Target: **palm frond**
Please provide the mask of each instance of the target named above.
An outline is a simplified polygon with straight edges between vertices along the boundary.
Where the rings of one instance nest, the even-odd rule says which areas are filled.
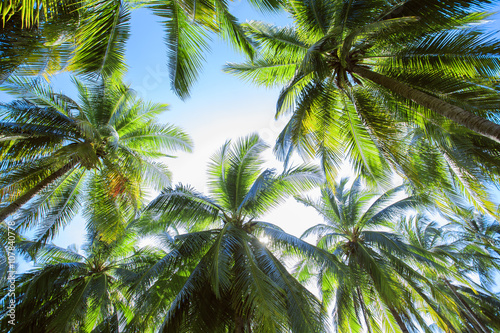
[[[70,63],[69,68],[83,74],[91,76],[96,76],[111,77],[113,73],[116,73],[124,70],[124,64],[125,42],[128,37],[130,14],[126,4],[119,1],[93,0],[86,4],[82,9],[82,25],[78,30],[76,35],[77,45]]]
[[[176,0],[171,2],[152,5],[153,12],[164,19],[165,29],[167,36],[167,46],[168,50],[170,78],[172,89],[179,97],[184,98],[189,97],[189,89],[195,81],[197,77],[204,58],[203,53],[208,47],[206,42],[207,36],[205,32],[196,24],[192,24],[191,20],[182,9],[180,5]]]
[[[163,222],[174,224],[180,222],[192,225],[196,223],[211,222],[217,219],[220,213],[223,209],[210,199],[197,192],[192,187],[178,185],[174,188],[170,187],[163,190],[158,197],[152,200],[147,206],[146,211],[162,217]]]

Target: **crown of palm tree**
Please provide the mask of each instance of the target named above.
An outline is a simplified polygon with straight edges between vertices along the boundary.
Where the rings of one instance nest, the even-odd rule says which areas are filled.
[[[477,274],[482,287],[487,290],[491,290],[495,282],[495,275],[500,269],[500,262],[497,258],[500,254],[500,227],[499,223],[488,216],[479,214],[472,209],[461,208],[455,207],[453,215],[447,214],[445,218],[449,222],[446,226],[447,233],[445,235],[446,239],[452,239],[457,252],[463,255],[462,259],[463,263],[462,271],[464,275],[469,274]]]
[[[312,278],[317,278],[325,305],[333,307],[334,326],[338,331],[361,330],[365,327],[368,331],[385,331],[408,332],[421,330],[431,332],[434,324],[445,330],[459,331],[467,327],[483,332],[494,329],[498,316],[493,309],[498,300],[496,296],[476,284],[468,274],[472,272],[479,272],[471,260],[481,260],[485,263],[493,263],[496,259],[484,257],[483,251],[467,250],[456,241],[456,237],[444,232],[443,228],[419,214],[412,218],[408,218],[411,209],[420,208],[425,201],[421,195],[400,195],[405,186],[399,186],[378,196],[363,187],[358,177],[349,188],[347,179],[343,179],[333,187],[324,186],[319,201],[304,197],[297,198],[301,202],[315,209],[324,219],[326,223],[316,225],[305,231],[302,237],[317,235],[317,246],[336,255],[348,267],[339,274],[310,263],[305,259],[295,266],[298,280],[304,282]],[[433,319],[432,326],[426,316]]]
[[[286,160],[293,149],[304,155],[319,157],[329,179],[335,179],[337,167],[345,156],[352,162],[357,172],[377,181],[384,180],[388,171],[394,170],[411,181],[414,185],[448,192],[441,200],[446,200],[455,191],[464,192],[477,208],[493,214],[494,210],[484,184],[497,180],[500,165],[498,111],[499,98],[498,77],[500,66],[498,42],[476,26],[489,15],[481,12],[489,1],[437,1],[433,0],[389,2],[299,0],[290,1],[287,8],[295,22],[295,26],[282,28],[259,22],[251,22],[245,25],[248,35],[259,45],[257,59],[241,64],[228,64],[225,70],[260,85],[284,85],[277,104],[277,116],[292,112],[291,119],[280,136],[276,148],[279,157]],[[481,129],[473,126],[481,123],[486,125]]]
[[[417,208],[422,202],[423,197],[402,195],[403,186],[396,187],[380,195],[376,195],[362,187],[361,181],[358,177],[349,188],[347,179],[343,179],[333,187],[324,186],[319,200],[301,197],[299,201],[315,209],[325,220],[325,224],[318,224],[305,231],[302,237],[318,235],[317,246],[336,255],[348,267],[338,276],[320,266],[317,274],[306,260],[297,265],[297,273],[300,281],[316,277],[321,288],[324,305],[333,307],[333,321],[335,329],[340,332],[352,330],[359,331],[366,327],[368,332],[381,331],[410,332],[419,328],[425,331],[431,330],[423,317],[423,311],[431,311],[446,327],[450,327],[447,317],[437,309],[436,302],[421,290],[432,287],[414,266],[418,264],[425,264],[432,270],[444,273],[446,269],[442,258],[433,256],[425,250],[407,243],[397,234],[393,232],[394,221],[407,214],[410,209]]]
[[[130,324],[137,330],[145,330],[141,326],[151,321],[160,326],[160,332],[196,332],[200,331],[221,332],[247,332],[254,331],[277,332],[324,332],[324,314],[320,305],[313,295],[293,278],[271,249],[289,249],[315,258],[320,261],[332,256],[288,234],[278,227],[258,219],[288,196],[310,189],[322,180],[317,168],[308,166],[299,166],[278,174],[272,169],[262,169],[261,153],[267,146],[254,134],[233,144],[229,141],[213,156],[208,169],[210,194],[206,197],[187,186],[180,185],[163,190],[161,194],[149,204],[142,220],[150,231],[155,228],[162,230],[168,226],[181,226],[190,232],[176,236],[173,250],[169,252],[138,280],[135,287],[140,293],[137,319]],[[271,245],[267,246],[258,239],[263,235],[269,237]],[[333,257],[328,262],[337,269],[337,263]]]
[[[16,314],[24,318],[11,328],[10,332],[117,332],[132,318],[133,300],[127,292],[129,281],[151,263],[152,254],[135,248],[134,233],[121,234],[112,242],[103,242],[95,231],[90,231],[87,242],[83,248],[84,254],[79,254],[75,247],[61,248],[54,245],[40,245],[30,241],[17,242],[18,249],[31,260],[35,261],[36,267],[28,272],[19,275],[16,280]],[[1,314],[2,326],[7,328],[10,319],[5,306]],[[8,290],[3,288],[1,302],[9,302]]]
[[[85,212],[90,224],[100,224],[98,230],[104,234],[112,235],[114,231],[118,231],[142,204],[142,197],[147,186],[159,189],[169,184],[169,172],[164,164],[155,160],[160,157],[168,157],[167,153],[177,149],[190,151],[191,145],[189,137],[177,127],[156,123],[156,117],[166,109],[167,105],[148,103],[134,97],[132,91],[117,78],[86,85],[75,79],[79,97],[78,102],[64,95],[52,91],[50,87],[35,81],[16,79],[10,81],[8,89],[24,99],[1,105],[0,114],[1,141],[0,194],[2,200],[1,221],[22,207],[16,216],[18,227],[27,228],[37,224],[37,239],[48,240],[75,215],[85,200]]]
[[[441,312],[458,331],[492,332],[499,329],[498,325],[500,314],[498,310],[499,301],[497,296],[492,291],[492,274],[498,273],[498,258],[495,254],[495,229],[498,229],[498,223],[487,222],[484,216],[476,215],[472,224],[483,226],[472,231],[459,220],[470,220],[472,215],[470,210],[457,209],[454,216],[448,215],[448,219],[452,222],[442,226],[421,215],[417,215],[412,218],[403,219],[399,224],[399,233],[411,245],[421,248],[445,260],[450,271],[446,274],[434,271],[425,265],[419,265],[419,269],[434,287],[432,294],[435,299],[439,300]],[[431,318],[439,322],[439,318],[430,311]],[[471,240],[471,238],[482,239],[478,242]],[[485,238],[491,241],[484,243]]]
[[[74,33],[79,27],[80,17],[79,9],[83,1],[54,1],[48,0],[23,2],[14,0],[8,3],[4,2],[0,3],[0,10],[3,19],[0,28],[0,52],[3,56],[0,60],[0,81],[1,85],[8,77],[14,74],[20,76],[38,76],[42,74],[45,78],[64,69],[72,57],[72,44]]]

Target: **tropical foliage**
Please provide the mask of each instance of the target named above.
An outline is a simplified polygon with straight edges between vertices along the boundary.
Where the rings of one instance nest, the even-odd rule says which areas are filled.
[[[240,26],[227,1],[10,0],[0,2],[0,89],[15,96],[15,101],[0,103],[0,330],[7,332],[146,332],[219,332],[223,333],[280,332],[470,332],[491,333],[500,331],[500,295],[497,291],[500,268],[500,207],[489,191],[500,181],[499,41],[482,29],[491,0],[384,0],[250,0],[253,5],[267,12],[285,8],[294,24],[284,28],[253,21]],[[191,137],[177,127],[157,122],[167,105],[143,101],[122,81],[126,70],[125,55],[132,9],[147,8],[160,18],[165,29],[171,85],[178,97],[187,98],[203,62],[211,37],[217,35],[249,57],[245,64],[229,64],[226,70],[263,86],[284,86],[278,99],[277,116],[291,115],[273,151],[284,163],[282,172],[268,166],[264,157],[269,147],[257,134],[227,142],[209,159],[207,195],[186,184],[172,185],[167,164],[174,151],[192,151]],[[86,240],[80,250],[74,244],[65,249],[50,242],[74,219],[86,227]],[[277,225],[269,213],[293,196],[310,214],[305,220],[293,217]],[[47,82],[59,71],[72,71],[74,91],[57,92]],[[285,231],[292,224],[305,230],[318,215],[325,221],[306,230],[301,239]],[[339,168],[348,159],[358,177],[339,180]],[[33,266],[30,270],[13,262],[14,250]],[[295,165],[294,153],[314,158],[310,164]],[[404,178],[402,186],[392,187],[394,172]]]
[[[484,11],[490,1],[469,2],[433,0],[417,1],[310,1],[294,0],[288,2],[287,9],[294,21],[293,27],[279,27],[260,22],[251,22],[245,25],[246,33],[258,44],[258,57],[245,63],[226,65],[227,71],[259,85],[284,86],[278,99],[276,116],[291,114],[290,120],[278,139],[277,154],[285,161],[293,149],[302,155],[319,157],[329,179],[335,179],[338,167],[344,158],[348,158],[358,172],[369,179],[380,181],[395,171],[419,187],[431,188],[445,193],[440,200],[446,200],[456,192],[465,192],[476,207],[484,212],[496,213],[486,189],[488,182],[498,183],[500,159],[500,138],[498,74],[500,70],[499,43],[477,26],[489,16]]]
[[[64,69],[92,77],[109,76],[116,72],[125,70],[124,54],[126,42],[129,36],[131,10],[144,7],[149,9],[162,20],[166,34],[165,38],[168,56],[168,64],[173,92],[182,98],[188,97],[191,85],[195,82],[203,62],[205,53],[209,48],[208,40],[211,33],[215,33],[239,50],[253,56],[253,46],[245,35],[235,16],[229,12],[227,1],[222,0],[202,1],[127,1],[105,0],[67,1],[41,0],[37,1],[15,0],[0,3],[0,9],[3,24],[0,30],[0,83],[16,70],[18,74],[53,74]],[[253,0],[249,3],[262,10],[275,11],[281,7],[281,0],[269,0],[257,1]]]
[[[290,235],[271,223],[261,221],[260,217],[288,196],[310,189],[322,180],[315,167],[301,166],[277,174],[275,170],[262,168],[262,152],[267,146],[258,136],[252,135],[234,143],[228,142],[212,157],[208,170],[210,194],[206,197],[185,184],[166,189],[146,207],[145,221],[152,219],[146,226],[154,225],[156,229],[165,230],[170,226],[181,227],[189,231],[175,237],[175,247],[162,258],[137,282],[137,287],[144,290],[139,300],[138,317],[133,323],[134,330],[144,331],[150,323],[158,323],[161,332],[289,332],[324,332],[324,314],[320,304],[312,294],[292,277],[284,265],[273,252],[273,248],[291,248],[296,251],[319,259],[328,255]],[[263,243],[262,236],[268,236],[270,247]],[[157,292],[168,289],[167,293]]]
[[[89,232],[87,243],[83,248],[84,254],[80,254],[74,246],[65,249],[52,245],[45,245],[38,250],[38,244],[28,241],[19,242],[18,246],[25,255],[34,260],[38,267],[21,275],[17,280],[16,301],[16,314],[22,318],[13,328],[13,332],[118,332],[120,327],[131,317],[133,304],[127,294],[127,279],[143,268],[147,262],[148,255],[134,248],[134,235],[121,234],[114,242],[103,242],[96,232]],[[10,318],[3,313],[3,327],[8,327],[6,322]],[[3,293],[2,302],[7,303],[5,299],[7,293]]]
[[[499,255],[487,255],[470,242],[471,234],[484,234],[455,227],[455,223],[442,226],[420,215],[407,218],[409,211],[422,206],[423,196],[404,194],[404,185],[377,195],[365,189],[358,178],[348,187],[348,179],[341,180],[334,189],[323,185],[319,201],[304,196],[297,199],[318,211],[326,223],[313,226],[304,233],[304,239],[317,234],[317,247],[288,234],[280,228],[259,219],[258,200],[247,206],[244,198],[264,198],[262,208],[268,208],[265,197],[283,197],[322,181],[314,169],[299,168],[277,175],[273,170],[257,168],[258,156],[263,143],[255,135],[230,146],[229,142],[212,158],[210,197],[182,185],[166,189],[150,203],[140,219],[135,221],[111,242],[102,240],[97,232],[90,231],[83,255],[74,248],[63,249],[53,245],[40,246],[32,241],[18,241],[19,250],[37,262],[38,268],[17,277],[17,313],[24,319],[11,332],[65,331],[70,332],[204,332],[208,329],[212,332],[327,332],[328,328],[325,311],[331,307],[334,331],[403,332],[435,332],[436,326],[445,331],[494,332],[498,330],[500,300],[490,289],[489,275],[477,267],[498,267]],[[476,216],[471,224],[488,226],[490,243],[482,246],[488,251],[495,251],[498,224]],[[296,279],[287,270],[282,253],[303,259],[297,264]],[[318,283],[322,304],[301,284],[315,279]],[[234,201],[237,184],[244,185],[240,203]],[[151,245],[138,249],[138,240],[145,235]],[[5,306],[2,316],[4,328],[9,319]],[[5,287],[0,301],[5,305],[8,299]],[[479,285],[473,275],[478,273],[484,275]],[[268,176],[266,184],[260,182],[264,173]]]
[[[79,11],[81,1],[36,1],[27,3],[23,1],[11,1],[7,2],[1,1],[0,8],[2,15],[2,24],[0,28],[0,52],[2,56],[0,60],[0,83],[4,82],[8,77],[14,74],[20,76],[43,76],[47,79],[49,75],[55,74],[67,68],[71,57],[74,33],[78,28],[81,17]]]
[[[36,239],[42,241],[50,240],[59,229],[75,216],[81,206],[85,204],[85,214],[95,216],[89,223],[101,226],[95,230],[110,236],[124,226],[140,207],[147,185],[157,190],[169,185],[169,173],[164,163],[154,160],[176,150],[191,150],[190,137],[175,126],[155,123],[156,117],[168,107],[164,104],[153,104],[134,97],[131,89],[122,83],[119,77],[86,85],[77,79],[73,80],[79,95],[78,102],[53,90],[47,85],[36,81],[12,79],[5,87],[22,99],[1,105],[0,116],[1,141],[0,194],[2,204],[0,212],[1,220],[16,212],[17,226],[22,228],[37,227]],[[106,225],[105,221],[115,221]]]
[[[377,197],[362,188],[359,177],[349,189],[346,185],[349,179],[343,179],[333,188],[323,187],[320,200],[315,201],[310,198],[299,198],[300,202],[315,209],[324,219],[326,223],[313,226],[304,233],[302,237],[317,235],[317,246],[333,253],[343,261],[348,269],[346,274],[336,276],[323,271],[321,266],[318,276],[324,304],[333,308],[333,319],[335,331],[342,332],[349,330],[361,331],[364,326],[369,332],[378,331],[408,331],[405,323],[411,323],[414,315],[420,324],[425,322],[418,310],[414,297],[409,289],[406,280],[415,279],[418,275],[409,264],[408,260],[426,260],[422,255],[402,242],[397,234],[382,230],[390,227],[392,222],[408,210],[416,206],[417,199],[413,196],[394,201],[402,188],[396,188]],[[300,278],[307,278],[310,270],[300,269],[299,273],[307,273]]]
[[[498,331],[499,301],[498,294],[492,293],[494,275],[498,273],[499,256],[491,253],[495,251],[495,241],[479,246],[470,239],[475,238],[482,238],[482,232],[476,229],[472,233],[466,224],[457,221],[464,220],[477,227],[479,225],[490,231],[488,236],[493,240],[499,237],[494,230],[498,228],[498,222],[491,221],[485,217],[468,210],[460,212],[464,215],[454,215],[451,222],[443,226],[420,215],[403,220],[399,223],[398,231],[410,245],[424,249],[436,257],[444,259],[449,271],[445,274],[437,274],[426,265],[419,265],[420,271],[434,286],[441,303],[442,301],[441,311],[449,320],[449,325],[453,325],[456,331],[493,332]],[[453,271],[455,279],[451,277]],[[475,215],[474,219],[470,218]]]
[[[402,187],[397,187],[377,196],[363,188],[358,177],[350,187],[346,186],[349,179],[343,179],[333,188],[323,187],[320,199],[298,198],[300,202],[315,209],[324,219],[326,223],[313,226],[304,233],[303,237],[317,235],[317,246],[336,255],[348,268],[340,274],[335,275],[320,266],[313,267],[305,259],[297,267],[298,278],[302,281],[316,277],[320,287],[324,305],[333,308],[332,314],[335,332],[356,331],[365,329],[369,332],[432,332],[435,325],[445,331],[458,332],[462,331],[489,332],[496,330],[500,312],[494,310],[499,300],[489,290],[474,283],[471,275],[480,271],[472,262],[498,264],[499,256],[493,257],[469,248],[474,246],[462,235],[444,237],[442,229],[435,223],[426,222],[420,215],[413,219],[407,219],[409,208],[418,208],[422,203],[422,197],[413,195],[407,196],[401,194]]]

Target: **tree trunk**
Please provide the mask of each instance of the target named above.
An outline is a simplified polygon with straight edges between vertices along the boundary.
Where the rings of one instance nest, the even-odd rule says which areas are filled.
[[[395,319],[398,325],[403,333],[409,333],[408,329],[407,328],[402,319],[397,311],[397,310],[392,307],[388,308]]]
[[[234,317],[235,322],[234,333],[244,333],[245,330],[244,325],[244,321],[242,317],[237,314],[235,314],[235,319]]]
[[[355,66],[350,70],[362,77],[380,85],[403,97],[411,100],[418,104],[431,110],[475,132],[500,143],[500,125],[497,124],[454,105],[448,103],[440,99],[423,92],[410,87],[405,84],[393,79],[359,66]]]
[[[76,165],[78,162],[77,160],[73,160],[68,163],[59,169],[52,173],[14,201],[12,202],[6,207],[0,211],[0,222],[4,221],[7,217],[16,212],[19,208],[30,200],[43,189],[62,176]]]

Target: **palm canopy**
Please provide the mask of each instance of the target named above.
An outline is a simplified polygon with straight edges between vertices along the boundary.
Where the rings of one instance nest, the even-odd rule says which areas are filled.
[[[38,19],[42,16],[43,25],[26,24],[22,11],[13,13],[0,27],[0,83],[4,82],[13,72],[17,75],[45,75],[56,73],[62,69],[71,57],[70,38],[71,34],[77,27],[79,17],[77,7],[78,2],[71,4],[68,0],[63,4],[58,1],[54,5],[62,6],[61,10],[53,10],[59,14],[46,23],[44,19],[45,14],[38,15]],[[0,2],[0,12],[3,6],[7,2]]]
[[[9,332],[119,332],[121,327],[131,318],[133,302],[127,293],[127,285],[128,279],[144,269],[148,263],[149,253],[136,249],[133,233],[122,234],[112,242],[103,242],[96,232],[89,232],[87,241],[83,248],[84,254],[80,254],[74,246],[63,248],[47,244],[39,248],[38,244],[28,241],[22,241],[17,244],[18,250],[35,262],[35,268],[18,276],[16,280],[16,313],[19,317],[15,325],[8,325],[9,318],[6,305],[1,312],[2,327],[10,328]],[[10,301],[6,287],[2,292],[1,302],[5,305]]]
[[[210,195],[205,196],[189,187],[181,185],[163,190],[161,194],[148,205],[142,220],[149,231],[160,230],[174,226],[181,227],[189,231],[174,237],[174,249],[169,252],[138,280],[135,287],[141,294],[135,329],[144,331],[140,324],[155,322],[161,326],[160,332],[252,332],[324,332],[324,316],[321,306],[314,296],[294,279],[283,264],[270,249],[287,249],[326,261],[331,255],[288,234],[272,224],[259,220],[261,216],[287,197],[312,188],[322,180],[317,168],[309,166],[299,166],[277,174],[275,170],[262,168],[261,154],[267,146],[257,135],[251,135],[234,143],[228,142],[212,157],[208,170]],[[269,246],[258,240],[263,234],[270,239]],[[336,269],[338,265],[332,264],[332,269]],[[334,257],[327,262],[335,262]]]
[[[52,90],[50,86],[39,82],[12,78],[6,89],[23,99],[0,105],[0,161],[0,172],[1,220],[17,211],[15,217],[19,228],[38,227],[37,240],[48,240],[77,213],[83,203],[90,225],[100,225],[96,229],[104,234],[111,235],[123,227],[128,218],[133,216],[142,203],[142,197],[147,186],[158,190],[169,184],[169,172],[164,163],[156,161],[161,157],[168,157],[167,153],[177,150],[191,150],[191,141],[187,134],[175,126],[156,123],[156,117],[168,107],[164,104],[153,104],[134,97],[133,91],[116,77],[99,82],[86,84],[76,79],[74,83],[78,91],[78,101]]]
[[[478,208],[491,213],[493,209],[483,184],[489,181],[498,182],[500,159],[500,142],[498,74],[500,69],[499,44],[491,35],[481,31],[477,24],[489,15],[477,11],[491,2],[482,0],[472,2],[427,0],[423,1],[349,1],[295,0],[288,3],[288,10],[295,22],[294,27],[277,27],[260,22],[251,22],[245,25],[246,33],[258,44],[258,55],[254,60],[239,64],[228,64],[225,70],[260,85],[271,86],[284,85],[277,104],[277,116],[292,112],[291,118],[278,140],[276,151],[280,158],[286,159],[292,148],[302,154],[321,158],[326,173],[333,181],[338,166],[344,157],[348,157],[358,172],[372,179],[384,179],[388,170],[395,170],[417,185],[465,192]],[[476,124],[485,124],[480,130]]]
[[[229,12],[228,2],[224,0],[199,1],[183,0],[119,1],[109,0],[65,1],[42,0],[38,1],[11,1],[10,5],[2,2],[0,6],[4,25],[0,30],[0,54],[10,55],[0,62],[0,80],[16,69],[24,73],[52,73],[64,69],[91,76],[108,76],[125,69],[124,59],[125,45],[129,35],[131,10],[142,7],[148,8],[163,21],[166,34],[166,44],[168,52],[168,63],[173,91],[182,98],[188,97],[190,87],[196,79],[204,59],[210,34],[215,33],[239,50],[253,56],[253,47],[240,26],[236,17]],[[263,10],[278,10],[281,6],[281,0],[250,0],[251,4]],[[10,44],[18,44],[17,52]]]
[[[473,209],[461,208],[455,207],[455,214],[446,216],[446,220],[450,222],[446,225],[447,231],[446,237],[454,240],[459,252],[463,253],[465,263],[464,274],[469,273],[466,271],[470,269],[470,273],[477,274],[483,287],[487,290],[491,290],[495,282],[497,272],[500,271],[500,227],[499,222],[486,215],[480,214]]]
[[[2,26],[5,26],[6,22],[13,20],[14,16],[19,15],[19,21],[23,27],[28,27],[28,28],[39,25],[47,18],[50,18],[60,14],[61,10],[66,10],[76,3],[73,1],[65,1],[61,2],[52,0],[36,0],[32,1],[20,0],[15,0],[13,1],[0,3],[0,10],[2,18]]]
[[[419,265],[419,269],[435,286],[434,297],[440,300],[442,311],[453,325],[457,331],[494,332],[500,328],[499,295],[492,292],[494,281],[494,275],[498,273],[499,254],[492,254],[488,251],[494,252],[497,235],[498,223],[489,221],[486,217],[473,213],[473,210],[457,209],[455,215],[447,217],[452,223],[442,225],[424,216],[419,215],[401,220],[398,227],[399,234],[411,245],[422,248],[446,260],[447,266],[457,273],[455,276],[434,271],[426,265]]]
[[[314,208],[324,218],[325,223],[314,226],[305,231],[302,237],[317,235],[317,246],[336,255],[347,266],[346,273],[339,275],[333,275],[321,266],[311,266],[306,260],[297,265],[298,279],[306,281],[313,277],[317,277],[325,305],[333,308],[334,326],[338,332],[352,331],[361,331],[364,327],[369,332],[394,331],[392,332],[432,331],[423,314],[426,310],[437,319],[442,328],[447,329],[453,328],[436,300],[430,296],[436,294],[431,282],[416,269],[420,265],[425,265],[431,270],[444,274],[448,271],[444,259],[424,249],[406,242],[398,233],[394,232],[395,222],[426,202],[422,196],[402,194],[403,186],[396,187],[378,196],[363,187],[359,177],[348,187],[348,179],[343,179],[332,188],[328,185],[323,187],[321,197],[317,200],[305,197],[298,198],[299,202]]]

